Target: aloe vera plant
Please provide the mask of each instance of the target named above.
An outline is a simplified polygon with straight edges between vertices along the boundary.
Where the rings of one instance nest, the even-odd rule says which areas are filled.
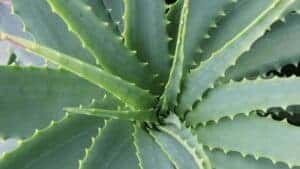
[[[0,159],[0,169],[188,169],[288,169],[300,167],[300,128],[284,120],[274,120],[269,110],[283,109],[298,114],[297,108],[300,102],[300,80],[297,76],[281,77],[269,75],[272,70],[281,70],[286,64],[297,64],[300,60],[300,31],[299,0],[178,0],[169,6],[163,0],[12,0],[12,14],[0,4],[0,38],[17,46],[46,60],[46,67],[12,64],[16,57],[10,58],[9,64],[0,66],[0,135],[3,140],[14,138],[19,141],[16,149],[2,155]],[[22,23],[24,27],[16,30],[16,25],[11,23],[12,19]],[[16,58],[22,58],[22,53],[18,53]]]

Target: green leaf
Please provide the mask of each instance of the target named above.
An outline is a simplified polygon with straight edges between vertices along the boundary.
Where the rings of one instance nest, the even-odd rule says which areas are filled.
[[[123,18],[124,14],[125,7],[124,6],[124,0],[103,0],[104,3],[107,9],[110,13],[110,15],[112,18],[112,19],[117,26],[119,30],[119,32],[123,32],[124,28]]]
[[[205,145],[211,148],[220,148],[226,151],[237,151],[244,155],[250,154],[256,158],[265,157],[272,160],[274,163],[279,162],[284,162],[291,168],[295,166],[300,166],[300,161],[298,157],[300,151],[299,147],[300,141],[300,128],[289,124],[285,121],[276,121],[268,117],[260,117],[254,113],[248,116],[242,114],[237,116],[232,120],[228,118],[224,118],[217,123],[210,123],[206,126],[199,126],[195,131],[200,141]]]
[[[152,108],[155,101],[155,97],[151,95],[148,91],[141,89],[133,84],[123,80],[118,77],[106,72],[99,68],[89,64],[83,62],[77,59],[72,57],[56,51],[52,49],[42,46],[30,41],[0,32],[0,39],[6,39],[12,42],[16,43],[30,51],[41,56],[42,57],[81,77],[103,88],[133,108],[142,109],[147,109]]]
[[[149,67],[151,71],[157,80],[162,83],[166,82],[168,78],[171,61],[171,59],[168,53],[168,44],[166,28],[165,7],[164,1],[160,0],[126,0],[125,7],[125,30],[124,34],[125,42],[126,46],[132,50],[136,50],[138,58],[144,62],[149,63]]]
[[[9,43],[5,41],[1,41],[0,44],[0,56],[2,63],[7,60],[7,58],[12,54],[10,53],[15,53],[17,56],[15,63],[19,65],[35,65],[39,66],[45,64],[43,60],[43,59],[40,58],[32,55],[25,51],[19,48],[15,45]],[[8,32],[15,35],[29,39],[33,39],[33,38],[28,32],[24,32],[23,28],[23,24],[18,16],[11,14],[11,10],[6,6],[4,4],[0,3],[0,31],[3,31]]]
[[[229,23],[230,30],[235,30],[235,28],[241,28],[233,34],[233,37],[222,46],[216,50],[214,50],[212,56],[208,59],[200,64],[196,69],[194,69],[188,74],[181,98],[179,107],[177,111],[180,113],[184,113],[188,110],[192,110],[194,103],[198,100],[202,100],[203,93],[209,88],[213,87],[215,82],[219,77],[224,76],[225,71],[230,65],[234,64],[238,57],[243,53],[249,49],[253,42],[263,35],[267,28],[274,22],[293,4],[294,0],[266,0],[264,1],[246,1],[252,5],[252,6],[245,5],[245,7],[240,9],[243,14],[239,15],[232,15],[228,22]],[[235,23],[242,19],[241,15],[246,17],[243,22],[242,27]],[[226,36],[227,32],[222,31],[222,35]]]
[[[248,155],[243,157],[240,153],[231,151],[229,152],[225,152],[222,150],[218,149],[210,150],[206,149],[206,152],[212,162],[213,168],[218,169],[290,169],[286,164],[280,163],[273,164],[273,162],[269,159],[263,158],[255,159],[255,157]]]
[[[92,139],[93,141],[91,147],[87,150],[84,159],[80,163],[80,169],[135,169],[139,169],[138,158],[137,160],[136,151],[133,142],[133,136],[134,128],[132,123],[124,121],[118,120],[112,120],[106,122],[105,126],[100,130],[96,138]]]
[[[88,105],[92,99],[96,99],[102,102],[102,97],[106,95],[105,91],[92,84],[69,73],[61,70],[53,69],[28,67],[2,66],[0,68],[0,109],[1,107],[0,116],[0,137],[7,138],[11,137],[16,138],[24,138],[30,136],[36,128],[40,129],[45,127],[49,124],[51,120],[56,120],[60,119],[64,116],[63,109],[64,106],[78,106],[79,104]],[[107,98],[117,103],[116,99],[113,98],[107,94]]]
[[[98,118],[86,117],[88,116],[75,115],[77,116],[67,116],[62,120],[58,122],[52,122],[50,126],[42,130],[38,131],[31,137],[26,140],[21,142],[16,150],[6,154],[1,158],[0,163],[0,169],[53,169],[57,168],[70,169],[74,169],[78,168],[78,160],[84,156],[85,148],[89,145],[91,141],[91,137],[97,134],[97,129],[102,126],[103,120]]]
[[[181,12],[184,2],[183,0],[177,0],[175,3],[170,6],[169,6],[168,10],[169,10],[167,14],[168,25],[167,26],[167,30],[169,38],[169,54],[170,52],[173,56],[174,55],[176,47],[178,31],[179,29],[179,24],[180,20]]]
[[[156,143],[154,140],[145,129],[141,128],[141,126],[135,125],[134,128],[135,128],[134,137],[135,141],[134,143],[136,147],[137,151],[137,155],[139,160],[140,165],[140,169],[154,169],[152,168],[159,169],[174,169],[174,166],[168,158]]]
[[[242,0],[237,0],[235,5],[225,10],[224,13],[225,17],[216,23],[218,25],[216,29],[209,32],[209,38],[202,44],[203,52],[200,56],[198,56],[200,60],[204,60],[210,57],[215,52],[227,43],[233,38],[234,38],[236,34],[240,33],[242,29],[257,17],[257,12],[261,11],[265,6],[271,2],[269,0],[258,2],[254,1]],[[278,17],[278,19],[284,17],[288,13],[296,8],[297,8],[297,0],[293,0],[290,4],[288,8],[283,12],[281,16]],[[284,3],[289,3],[288,1]],[[283,1],[285,0],[280,0]]]
[[[181,13],[179,28],[178,36],[175,54],[172,65],[168,81],[165,87],[164,93],[161,97],[162,111],[166,111],[169,108],[173,109],[177,104],[177,97],[180,92],[181,83],[184,59],[184,48],[186,32],[186,23],[189,10],[188,1],[185,1],[182,8]]]
[[[156,122],[157,120],[157,116],[155,112],[150,110],[147,111],[147,110],[138,111],[134,110],[124,110],[126,111],[118,110],[99,109],[91,108],[73,108],[69,107],[65,108],[64,109],[64,110],[71,113],[82,114],[93,116],[104,117],[108,118],[125,120],[136,121],[134,120],[141,121]]]
[[[205,153],[201,144],[199,144],[197,138],[193,136],[191,132],[187,129],[182,126],[180,120],[174,115],[170,115],[166,122],[168,124],[165,126],[159,126],[160,131],[150,130],[150,133],[156,142],[167,155],[168,157],[175,166],[176,169],[211,169],[210,162]]]
[[[97,59],[97,63],[101,65],[105,70],[126,80],[135,83],[140,87],[146,89],[150,89],[154,94],[158,92],[154,84],[153,77],[149,76],[149,70],[141,63],[140,63],[135,54],[135,52],[129,50],[123,45],[122,38],[114,33],[110,28],[109,24],[101,20],[91,11],[91,7],[83,1],[69,1],[51,0],[47,0],[51,6],[53,11],[59,15],[68,25],[70,31],[74,32],[81,41],[83,46],[89,50]]]
[[[254,110],[262,110],[266,112],[267,109],[273,107],[282,107],[285,109],[290,105],[295,105],[300,104],[300,92],[298,87],[300,84],[300,78],[294,78],[282,78],[266,79],[262,79],[247,81],[247,80],[240,82],[232,82],[228,84],[224,85],[218,87],[213,90],[209,91],[202,101],[196,107],[193,111],[187,114],[187,119],[188,123],[195,125],[199,123],[205,123],[212,120],[217,121],[224,117],[232,117],[238,114],[243,113],[248,114]]]
[[[107,10],[105,5],[103,1],[104,0],[85,0],[86,4],[86,5],[90,6],[92,11],[101,21],[109,23],[109,29],[114,30],[116,34],[119,34],[119,31],[117,27],[114,23],[110,14],[109,10]]]
[[[217,0],[213,1],[209,0],[189,0],[189,13],[187,17],[186,26],[186,33],[184,49],[185,58],[184,63],[184,74],[186,74],[191,66],[195,64],[195,58],[203,52],[201,47],[206,43],[202,42],[207,38],[208,33],[210,29],[216,27],[216,20],[223,15],[223,8],[232,3],[237,2],[234,0]]]
[[[299,40],[300,38],[300,18],[299,14],[295,13],[291,13],[284,20],[274,24],[271,28],[271,31],[257,41],[253,46],[250,51],[244,54],[238,59],[236,64],[228,69],[226,73],[226,79],[232,79],[239,80],[245,77],[251,77],[267,73],[268,71],[276,69],[276,70],[281,69],[284,65],[291,64],[295,64],[299,62],[300,56]]]
[[[20,16],[23,22],[25,30],[33,35],[36,42],[54,49],[66,54],[71,55],[86,62],[93,64],[95,63],[95,59],[84,49],[82,47],[78,38],[72,33],[68,31],[67,26],[57,15],[52,12],[50,7],[45,0],[12,0],[13,6],[13,10],[14,14]],[[17,33],[13,35],[18,35]]]

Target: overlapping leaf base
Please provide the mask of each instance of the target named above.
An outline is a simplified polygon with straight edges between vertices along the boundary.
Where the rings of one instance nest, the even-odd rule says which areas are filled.
[[[177,0],[175,4],[167,5],[161,0],[12,0],[12,12],[0,2],[0,39],[12,43],[21,50],[34,54],[46,60],[45,66],[39,66],[33,61],[31,66],[20,64],[19,60],[25,57],[25,52],[19,52],[10,56],[6,65],[0,66],[0,138],[4,140],[12,138],[18,139],[19,143],[16,149],[0,156],[0,169],[180,169],[300,169],[300,128],[289,123],[284,119],[280,121],[272,119],[270,113],[281,110],[299,114],[300,96],[300,78],[296,76],[288,77],[276,77],[267,75],[272,70],[281,70],[286,64],[297,64],[300,60],[300,0]]]

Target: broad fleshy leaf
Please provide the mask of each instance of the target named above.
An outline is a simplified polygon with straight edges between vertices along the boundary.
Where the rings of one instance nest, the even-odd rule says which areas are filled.
[[[250,155],[244,156],[243,157],[241,153],[231,151],[229,152],[225,152],[219,149],[216,149],[212,150],[206,149],[206,152],[212,162],[213,168],[218,169],[290,169],[287,165],[282,163],[278,163],[274,164],[270,159],[264,158],[255,159],[255,157]],[[298,169],[298,167],[295,167],[295,169]]]
[[[138,87],[133,84],[123,80],[118,77],[111,74],[99,68],[81,61],[75,58],[56,51],[52,49],[42,46],[30,41],[0,32],[0,39],[4,39],[13,42],[22,46],[29,51],[41,56],[42,57],[83,78],[103,88],[130,106],[134,108],[141,109],[147,109],[151,108],[155,102],[155,97],[149,93],[149,92]]]
[[[80,169],[121,169],[119,168],[126,169],[139,169],[139,163],[136,154],[136,150],[133,142],[134,142],[133,134],[134,130],[133,124],[130,122],[118,120],[111,120],[107,121],[103,128],[101,129],[96,137],[92,139],[92,144],[86,152],[84,159],[80,163]]]
[[[300,144],[300,132],[299,127],[288,124],[286,121],[276,121],[268,117],[261,117],[254,113],[248,116],[242,114],[235,117],[233,119],[225,118],[216,123],[210,123],[205,126],[199,126],[195,132],[198,136],[199,140],[205,145],[211,148],[220,148],[226,151],[237,151],[244,155],[250,154],[257,158],[261,157],[265,157],[275,162],[285,162],[290,168],[294,166],[300,166],[300,161],[298,157],[300,150],[298,145]]]
[[[197,101],[201,101],[204,93],[207,89],[213,87],[216,80],[224,75],[225,71],[230,65],[234,64],[238,57],[250,48],[253,42],[255,42],[258,38],[262,36],[270,25],[280,18],[283,13],[293,4],[294,0],[266,0],[264,1],[246,1],[250,4],[243,7],[245,8],[239,8],[240,15],[238,15],[234,12],[228,20],[229,27],[229,31],[235,30],[232,37],[229,41],[225,41],[224,44],[212,51],[212,55],[208,59],[203,62],[196,68],[192,70],[190,74],[188,74],[180,100],[178,111],[180,113],[184,113],[189,110],[193,110],[193,104]],[[235,23],[243,19],[242,25],[235,25]],[[221,35],[227,36],[228,33],[223,31]],[[244,19],[239,16],[244,16]],[[235,29],[231,29],[232,26]]]
[[[185,1],[182,8],[181,12],[181,16],[179,25],[179,29],[177,39],[177,43],[176,47],[175,54],[170,72],[169,78],[164,91],[163,95],[161,97],[162,110],[164,111],[168,108],[169,108],[173,109],[177,104],[177,97],[180,92],[181,82],[183,74],[182,71],[183,71],[184,57],[184,48],[186,32],[186,23],[189,10],[188,1]]]
[[[149,69],[138,60],[136,53],[129,50],[123,45],[122,38],[114,33],[110,28],[109,23],[99,19],[92,11],[92,8],[85,2],[88,0],[80,1],[69,1],[51,0],[47,0],[51,6],[53,11],[59,15],[66,23],[71,31],[74,32],[81,41],[83,46],[89,50],[97,59],[97,63],[101,65],[103,69],[128,81],[135,83],[140,87],[144,89],[150,89],[154,93],[160,93],[157,89],[156,85],[154,85],[154,78],[149,76]]]
[[[187,122],[191,124],[196,125],[199,123],[205,123],[208,121],[217,121],[224,117],[232,117],[236,115],[241,113],[248,114],[252,111],[257,110],[262,110],[266,112],[267,109],[273,107],[282,107],[285,109],[290,105],[300,105],[300,93],[299,89],[300,83],[300,78],[294,77],[289,78],[278,78],[270,79],[246,80],[239,82],[233,82],[214,88],[214,90],[209,91],[202,101],[197,105],[193,111],[187,114]]]
[[[184,48],[184,74],[188,72],[191,67],[195,62],[196,56],[200,57],[198,56],[203,52],[202,45],[205,44],[203,41],[207,38],[209,30],[217,26],[216,23],[217,18],[223,17],[224,12],[224,8],[233,3],[237,1],[233,0],[217,0],[213,1],[209,0],[188,0],[189,8],[189,13],[187,17],[186,26],[186,34]]]
[[[165,126],[159,126],[160,131],[152,130],[149,131],[151,135],[155,140],[156,142],[167,155],[168,157],[177,169],[187,169],[185,168],[194,169],[211,169],[211,165],[209,160],[204,152],[202,144],[198,142],[197,138],[192,135],[191,131],[187,129],[181,125],[179,119],[173,115],[172,115],[165,121],[168,124]]]
[[[38,43],[44,45],[82,60],[91,64],[95,64],[95,60],[93,56],[88,53],[86,49],[82,48],[79,39],[72,33],[68,30],[67,25],[63,22],[61,18],[52,12],[50,7],[45,0],[12,0],[13,6],[13,12],[21,18],[23,22],[25,30],[30,33],[34,36],[34,40]]]
[[[135,50],[140,60],[147,63],[153,75],[162,85],[162,87],[168,78],[171,61],[171,59],[168,53],[168,47],[167,34],[166,29],[167,21],[165,17],[165,5],[164,1],[160,0],[125,0],[125,29],[124,34],[125,42],[126,46],[132,50]],[[147,75],[151,77],[151,74]]]
[[[78,160],[84,156],[85,148],[91,144],[91,137],[97,134],[98,128],[102,126],[104,120],[97,118],[92,118],[87,116],[79,115],[74,116],[67,116],[62,120],[58,122],[52,122],[51,125],[44,129],[40,130],[36,130],[35,134],[31,137],[25,140],[20,142],[18,148],[15,150],[2,156],[0,162],[0,169],[54,169],[58,168],[69,169],[74,169],[78,168],[79,164]]]
[[[93,98],[101,101],[106,92],[100,88],[63,70],[43,68],[24,67],[24,68],[13,66],[1,66],[0,69],[0,119],[0,137],[6,138],[10,137],[17,138],[24,138],[30,136],[36,128],[40,129],[46,127],[51,121],[60,119],[64,116],[63,107],[68,106],[89,105]],[[112,98],[110,95],[106,102],[117,106],[117,100]]]
[[[245,77],[251,77],[267,73],[269,71],[274,69],[276,70],[281,69],[284,65],[291,64],[295,64],[299,61],[300,57],[299,38],[300,40],[300,18],[299,14],[295,13],[290,13],[284,20],[274,24],[271,28],[271,31],[257,41],[253,46],[250,51],[242,55],[237,61],[236,65],[228,69],[226,73],[226,78],[229,79],[239,80]]]
[[[137,154],[139,161],[140,165],[140,169],[174,169],[173,165],[166,155],[160,148],[146,130],[146,129],[140,127],[142,126],[135,125],[135,130],[134,135],[135,143],[134,141],[137,150]]]

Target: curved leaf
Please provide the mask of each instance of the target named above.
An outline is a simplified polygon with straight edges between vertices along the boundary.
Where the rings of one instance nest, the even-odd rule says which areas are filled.
[[[41,169],[41,167],[44,169],[52,169],[56,168],[73,169],[78,168],[78,159],[83,157],[85,148],[89,145],[91,141],[90,138],[96,134],[97,134],[97,129],[102,126],[103,120],[98,118],[92,118],[85,116],[78,115],[74,116],[67,116],[62,120],[58,122],[52,122],[50,126],[42,130],[36,130],[35,134],[31,137],[26,140],[21,142],[16,150],[6,154],[1,158],[0,163],[0,169]]]
[[[13,6],[13,11],[16,15],[20,16],[23,22],[25,30],[33,35],[36,42],[54,49],[66,54],[71,55],[88,63],[95,64],[95,60],[81,45],[79,40],[73,33],[69,32],[67,26],[57,15],[52,12],[50,7],[45,0],[12,0]],[[12,35],[17,35],[16,33]]]
[[[199,123],[205,123],[212,120],[217,121],[224,117],[233,117],[238,114],[243,113],[247,114],[254,110],[261,110],[265,111],[269,108],[274,107],[283,107],[285,108],[290,105],[300,105],[300,93],[299,89],[300,83],[300,78],[275,78],[273,79],[262,79],[249,81],[235,82],[230,83],[216,88],[210,91],[207,95],[196,107],[193,111],[187,114],[187,121],[192,124],[195,125]]]
[[[164,153],[149,134],[147,131],[139,126],[135,125],[135,130],[134,135],[135,143],[134,141],[137,150],[137,154],[139,161],[140,165],[140,169],[174,169],[174,168],[173,164],[172,164]]]
[[[107,122],[106,122],[105,126],[100,130],[96,138],[91,139],[93,140],[92,146],[86,151],[85,157],[80,163],[80,169],[121,169],[119,168],[126,169],[139,169],[138,158],[137,160],[136,151],[133,142],[133,131],[134,133],[133,123],[119,120],[112,120]]]
[[[212,161],[213,168],[218,169],[290,169],[286,164],[280,163],[273,164],[273,163],[270,159],[264,158],[255,159],[255,157],[248,155],[243,157],[240,153],[236,152],[225,152],[221,150],[217,149],[211,150],[206,149],[206,152],[209,157]],[[297,169],[297,167],[294,168]]]
[[[199,126],[195,131],[200,141],[205,145],[211,148],[220,148],[226,151],[235,151],[240,152],[244,155],[250,154],[257,158],[261,157],[265,157],[272,160],[274,163],[279,162],[284,162],[291,168],[295,166],[300,166],[300,161],[298,157],[300,150],[298,145],[300,144],[300,132],[299,127],[291,125],[284,121],[279,122],[269,118],[259,116],[254,113],[249,116],[241,115],[236,116],[233,120],[226,118],[223,119],[217,123],[210,123],[206,126]]]
[[[51,120],[56,120],[61,118],[64,116],[63,107],[68,106],[78,106],[79,104],[88,105],[92,99],[102,100],[106,92],[100,88],[67,72],[61,70],[53,69],[26,67],[23,68],[11,66],[6,67],[1,65],[0,70],[0,128],[0,137],[6,138],[10,137],[19,138],[24,138],[30,136],[36,128],[40,129],[45,127],[49,124]],[[117,99],[108,99],[113,100]]]
[[[300,32],[300,18],[299,14],[295,13],[290,13],[283,22],[276,23],[271,27],[271,31],[257,41],[253,46],[250,51],[242,55],[237,61],[236,65],[229,68],[226,72],[226,78],[229,79],[239,80],[245,77],[251,77],[266,73],[271,70],[275,69],[279,69],[288,64],[294,64],[298,62],[300,58],[300,50],[299,46]]]
[[[166,28],[165,9],[165,3],[161,0],[126,0],[125,7],[125,29],[124,33],[125,43],[127,47],[137,52],[137,56],[144,62],[149,63],[149,67],[152,73],[159,82],[164,84],[168,78],[171,61],[171,59],[168,53],[168,45]]]
[[[165,87],[164,93],[161,97],[162,107],[163,111],[166,111],[167,108],[172,108],[177,105],[177,97],[180,92],[180,88],[183,72],[182,74],[183,69],[184,57],[184,48],[186,32],[186,23],[189,10],[188,1],[185,1],[182,8],[178,36],[175,54],[172,65],[170,73],[169,78]]]
[[[189,71],[191,67],[195,62],[196,56],[199,56],[203,51],[202,47],[205,43],[203,42],[207,37],[209,30],[216,26],[216,21],[218,17],[223,17],[224,8],[232,3],[237,2],[234,0],[213,0],[215,1],[207,0],[188,0],[189,8],[189,13],[187,17],[186,26],[186,33],[184,49],[185,58],[184,63],[184,75]]]
[[[168,124],[165,126],[159,126],[160,131],[150,130],[150,133],[156,142],[167,155],[168,157],[175,166],[176,169],[187,169],[185,168],[194,169],[211,169],[211,165],[209,160],[206,155],[203,149],[202,144],[198,143],[197,137],[194,137],[190,131],[182,126],[181,125],[179,119],[174,115],[170,115],[166,122]]]
[[[135,54],[135,52],[132,52],[125,47],[122,42],[122,38],[115,34],[110,28],[109,23],[99,20],[96,16],[92,11],[90,6],[83,1],[69,1],[51,0],[47,0],[51,6],[53,11],[57,13],[66,22],[69,27],[71,31],[75,33],[81,41],[83,46],[87,48],[97,59],[97,63],[101,65],[105,70],[126,80],[135,83],[140,87],[146,89],[150,89],[154,93],[158,93],[156,86],[154,84],[153,77],[149,76],[149,70],[145,66],[140,63]]]
[[[265,1],[247,1],[248,3],[252,3],[252,6],[248,8],[241,8],[242,14],[247,16],[248,22],[244,23],[241,30],[237,31],[233,38],[228,41],[220,48],[213,52],[212,56],[208,59],[200,64],[197,68],[192,70],[190,74],[188,74],[180,101],[179,107],[177,111],[180,113],[184,113],[188,110],[193,110],[193,105],[197,100],[201,100],[204,93],[207,89],[214,86],[214,82],[220,77],[224,75],[226,69],[235,62],[238,57],[243,53],[249,49],[253,42],[263,35],[267,28],[274,22],[293,4],[294,0],[286,0],[282,1],[278,0],[267,0]],[[232,21],[234,24],[236,20],[235,18],[241,15],[233,15]],[[229,27],[235,27],[233,23]],[[223,32],[222,31],[222,35],[227,33]]]
[[[128,103],[131,107],[139,109],[145,109],[152,108],[155,101],[155,97],[149,93],[149,92],[138,87],[133,84],[123,80],[118,77],[106,72],[99,68],[89,64],[83,62],[77,59],[67,55],[58,52],[52,49],[41,46],[33,42],[20,38],[0,32],[0,39],[6,39],[10,41],[18,44],[22,46],[29,51],[39,55],[52,62],[73,73],[103,88],[126,103]]]

